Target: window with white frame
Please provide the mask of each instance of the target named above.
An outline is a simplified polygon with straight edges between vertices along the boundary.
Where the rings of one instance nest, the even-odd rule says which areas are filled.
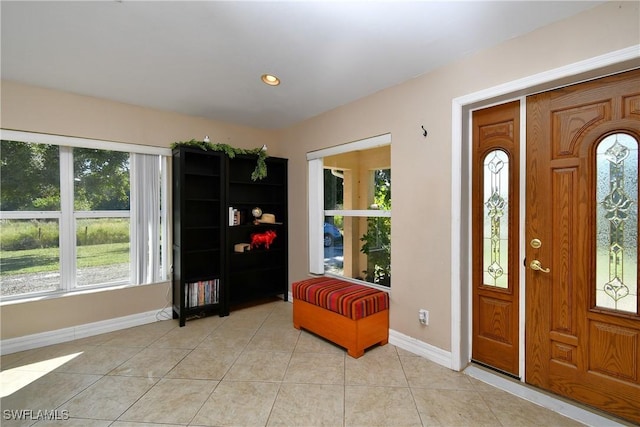
[[[390,133],[375,137],[313,152],[307,154],[309,177],[309,238],[310,272],[314,274],[327,274],[360,281],[384,287],[391,287],[391,190]]]
[[[168,149],[102,141],[2,130],[0,150],[0,296],[3,300],[59,293],[94,287],[151,283],[167,279],[167,251],[163,241],[167,235],[166,209]]]

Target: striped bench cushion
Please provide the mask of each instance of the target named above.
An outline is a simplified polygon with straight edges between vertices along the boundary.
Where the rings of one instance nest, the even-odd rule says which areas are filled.
[[[339,279],[324,277],[318,277],[292,283],[292,298],[302,300],[340,314],[353,320],[357,320],[387,309],[389,305],[388,293],[377,289],[344,281]]]

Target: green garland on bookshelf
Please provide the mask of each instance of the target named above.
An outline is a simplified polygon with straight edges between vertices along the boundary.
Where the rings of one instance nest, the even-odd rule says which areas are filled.
[[[268,156],[266,149],[266,146],[254,149],[245,149],[233,147],[227,144],[217,143],[212,143],[207,140],[203,141],[193,139],[189,141],[182,141],[174,142],[171,146],[172,149],[180,146],[196,147],[206,151],[213,151],[224,152],[229,158],[233,158],[239,154],[257,155],[257,161],[256,166],[250,178],[254,181],[265,178],[267,175],[267,169],[265,160]]]

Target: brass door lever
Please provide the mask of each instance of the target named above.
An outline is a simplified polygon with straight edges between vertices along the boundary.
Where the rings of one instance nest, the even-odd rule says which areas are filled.
[[[539,271],[545,273],[550,273],[550,269],[548,268],[543,268],[541,262],[538,260],[535,259],[531,262],[530,267],[532,270]]]

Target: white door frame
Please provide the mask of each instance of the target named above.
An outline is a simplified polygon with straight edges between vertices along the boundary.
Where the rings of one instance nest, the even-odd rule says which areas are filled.
[[[640,64],[640,44],[612,52],[469,94],[453,99],[452,103],[451,226],[451,359],[451,369],[458,371],[463,370],[471,360],[472,323],[471,262],[472,258],[471,231],[471,194],[470,190],[471,164],[471,111],[522,97],[531,94],[637,68]],[[523,279],[520,290],[520,315],[521,352],[520,377],[524,379],[524,316],[523,318],[525,292]],[[521,132],[522,141],[527,133]],[[521,212],[521,219],[525,213],[523,208]],[[523,119],[520,126],[526,126]],[[523,178],[522,185],[526,184]]]

